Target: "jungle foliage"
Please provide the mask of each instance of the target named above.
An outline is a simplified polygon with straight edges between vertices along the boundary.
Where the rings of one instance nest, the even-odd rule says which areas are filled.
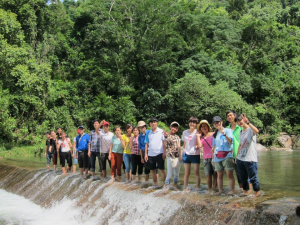
[[[248,114],[262,132],[273,137],[280,132],[299,133],[300,97],[300,1],[292,0],[139,0],[66,0],[62,1],[30,0],[0,0],[0,130],[0,142],[23,143],[38,143],[44,131],[60,126],[68,132],[73,131],[76,125],[83,124],[91,128],[91,121],[96,118],[105,119],[114,124],[122,125],[155,116],[168,125],[175,120],[186,127],[188,118],[193,116],[210,121],[214,115],[221,115],[224,119],[226,110],[231,109]]]

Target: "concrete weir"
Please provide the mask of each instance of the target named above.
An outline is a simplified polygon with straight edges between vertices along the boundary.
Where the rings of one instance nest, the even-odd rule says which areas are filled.
[[[199,192],[193,191],[189,193],[181,191],[177,191],[158,189],[154,188],[148,183],[128,183],[119,182],[111,184],[101,180],[93,181],[90,179],[82,181],[79,174],[61,175],[61,173],[49,170],[35,170],[31,171],[15,167],[4,165],[0,165],[0,188],[15,195],[22,196],[39,206],[46,212],[64,212],[60,216],[66,217],[68,216],[79,224],[269,224],[300,224],[300,217],[296,215],[296,208],[300,203],[300,198],[293,197],[276,199],[264,192],[261,197],[240,197],[238,194],[231,196],[225,194],[220,196],[213,195],[203,189]]]

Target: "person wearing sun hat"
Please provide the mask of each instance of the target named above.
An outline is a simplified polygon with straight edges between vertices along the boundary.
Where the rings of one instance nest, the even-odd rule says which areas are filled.
[[[212,153],[212,148],[213,134],[212,129],[210,125],[207,120],[201,120],[199,124],[197,126],[197,130],[198,132],[196,133],[197,139],[197,145],[199,148],[203,148],[204,170],[205,175],[207,179],[207,182],[208,190],[215,190],[217,183],[217,174],[214,170],[212,163],[213,154]]]

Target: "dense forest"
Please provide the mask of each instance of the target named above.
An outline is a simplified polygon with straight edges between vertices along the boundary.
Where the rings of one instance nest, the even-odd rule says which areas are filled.
[[[78,125],[83,124],[91,128],[91,121],[96,118],[108,120],[112,125],[134,123],[141,119],[145,120],[154,115],[166,124],[176,120],[186,128],[189,116],[193,116],[210,121],[215,114],[225,117],[225,112],[230,109],[245,113],[259,128],[270,143],[279,132],[299,133],[300,97],[300,1],[292,0],[120,0],[66,0],[62,1],[30,0],[0,0],[0,143],[30,144],[39,141],[44,132],[60,125],[69,133]]]

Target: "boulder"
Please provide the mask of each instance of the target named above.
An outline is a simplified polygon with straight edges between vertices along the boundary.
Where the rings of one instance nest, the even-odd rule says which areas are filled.
[[[300,136],[298,135],[294,135],[290,136],[292,137],[293,148],[300,149]]]
[[[268,151],[268,149],[264,146],[258,143],[257,142],[256,149],[257,147],[257,151]]]
[[[277,140],[282,147],[285,148],[290,148],[291,150],[292,146],[292,140],[291,136],[290,136],[286,133],[280,133],[278,137],[277,136]]]

